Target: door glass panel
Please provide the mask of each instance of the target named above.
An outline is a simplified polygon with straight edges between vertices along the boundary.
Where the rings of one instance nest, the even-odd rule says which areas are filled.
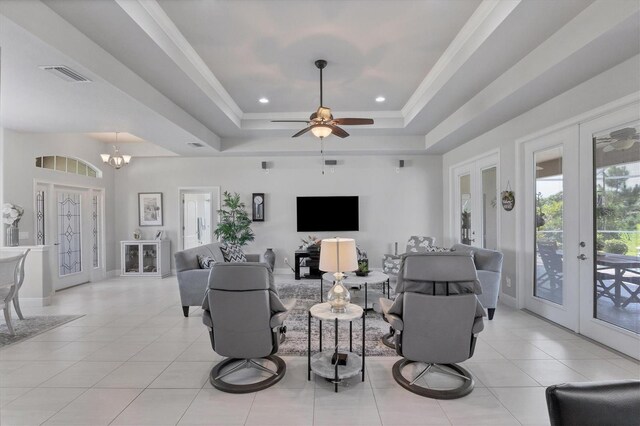
[[[99,199],[98,195],[93,195],[92,200],[92,249],[93,267],[98,269],[99,265],[99,218]]]
[[[139,273],[139,244],[126,244],[125,247],[124,262],[125,260],[125,273]]]
[[[143,248],[143,273],[157,273],[157,245],[153,244],[146,244],[142,246]]]
[[[594,276],[594,317],[636,333],[640,333],[640,143],[639,139],[640,122],[635,123],[594,135],[594,193],[595,197],[594,216],[596,258]]]
[[[460,210],[461,214],[460,223],[460,243],[469,245],[472,243],[471,224],[472,205],[471,194],[471,174],[467,174],[459,177],[460,199]]]
[[[58,192],[57,197],[58,231],[58,244],[59,276],[63,276],[71,274],[82,272],[81,253],[81,205],[79,193],[62,192]]]
[[[562,149],[558,147],[535,153],[535,160],[536,170],[535,189],[536,199],[534,205],[535,248],[534,289],[534,296],[562,305],[563,301],[563,212],[564,208],[563,191]]]
[[[45,191],[39,189],[36,193],[36,209],[35,213],[36,217],[36,245],[45,245]]]
[[[492,167],[487,169],[482,170],[482,191],[483,195],[482,204],[483,210],[482,247],[494,250],[498,249],[497,248],[497,196],[496,167]]]

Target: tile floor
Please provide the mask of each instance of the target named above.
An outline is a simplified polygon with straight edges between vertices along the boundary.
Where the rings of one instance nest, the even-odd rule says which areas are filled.
[[[236,395],[220,393],[208,383],[208,371],[220,358],[212,350],[198,309],[187,320],[182,316],[175,277],[162,280],[118,278],[65,290],[57,294],[52,306],[41,308],[23,308],[26,314],[86,314],[82,318],[0,351],[0,425],[199,425],[411,425],[548,424],[544,393],[545,386],[558,382],[630,378],[640,378],[639,364],[526,313],[501,305],[480,336],[474,357],[465,364],[476,377],[476,389],[468,396],[459,400],[441,401],[422,398],[400,388],[391,377],[391,367],[397,358],[368,358],[365,383],[357,379],[347,382],[337,395],[325,380],[306,381],[306,357],[284,357],[288,368],[285,378],[272,388],[255,394]]]

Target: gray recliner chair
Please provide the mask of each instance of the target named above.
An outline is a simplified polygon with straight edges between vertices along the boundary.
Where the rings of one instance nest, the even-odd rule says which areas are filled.
[[[488,313],[489,320],[493,319],[497,305],[500,289],[503,258],[503,254],[498,251],[460,244],[454,244],[451,249],[460,252],[472,252],[478,277],[482,288],[482,294],[478,298]]]
[[[276,383],[285,376],[286,366],[283,360],[275,355],[286,331],[284,321],[296,300],[284,302],[280,300],[275,286],[271,269],[266,263],[248,262],[244,263],[216,263],[211,270],[208,281],[208,286],[203,304],[203,323],[208,327],[213,351],[227,358],[213,367],[210,374],[210,382],[217,389],[232,393],[247,393],[264,389]],[[231,384],[222,379],[243,368],[252,368],[268,374],[268,378],[249,384]],[[275,365],[277,370],[271,370],[256,360],[266,360]]]
[[[394,364],[392,373],[397,383],[408,390],[419,395],[439,399],[453,399],[467,395],[473,390],[474,382],[471,373],[456,364],[470,358],[473,354],[477,336],[484,328],[483,319],[484,311],[476,296],[481,290],[471,253],[453,252],[436,253],[411,253],[403,257],[396,289],[398,293],[395,300],[379,299],[384,316],[394,330],[395,346],[397,353],[404,358]],[[454,389],[433,389],[428,387],[425,374],[436,371],[460,378],[462,383]],[[416,362],[425,364],[425,368],[414,379],[407,379],[402,373],[403,368]],[[426,388],[417,383],[425,376]]]

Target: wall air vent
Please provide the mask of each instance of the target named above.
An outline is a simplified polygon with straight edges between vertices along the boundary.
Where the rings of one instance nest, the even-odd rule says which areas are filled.
[[[201,143],[193,142],[188,142],[187,145],[194,148],[200,148],[205,146]]]
[[[68,82],[91,82],[91,80],[85,77],[76,71],[66,66],[62,65],[57,65],[55,66],[40,66],[39,68],[46,71],[51,73],[64,80]]]

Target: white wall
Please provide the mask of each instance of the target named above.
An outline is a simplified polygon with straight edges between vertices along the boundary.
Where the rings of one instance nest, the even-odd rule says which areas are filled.
[[[441,241],[442,210],[441,206],[442,170],[440,156],[403,156],[405,167],[396,174],[397,156],[337,156],[338,163],[333,174],[330,166],[326,167],[325,175],[321,174],[321,157],[305,155],[280,157],[150,158],[134,158],[131,164],[116,174],[115,183],[119,189],[116,199],[116,239],[131,239],[134,229],[138,228],[137,197],[138,192],[163,192],[164,228],[172,246],[172,253],[179,249],[179,187],[220,186],[222,191],[239,192],[250,210],[252,192],[264,192],[266,201],[265,222],[252,224],[257,239],[244,250],[249,253],[264,253],[266,248],[273,248],[277,256],[276,268],[284,268],[283,258],[287,257],[293,265],[293,254],[306,234],[296,232],[296,196],[315,195],[358,195],[360,199],[360,231],[340,233],[342,237],[353,237],[368,252],[372,267],[380,268],[382,254],[392,252],[396,240],[402,248],[412,234],[433,235]],[[145,237],[151,237],[158,228],[140,227]],[[261,168],[261,161],[268,161],[271,168],[267,175]],[[320,233],[318,237],[331,237],[334,233]],[[326,206],[337,210],[341,206]]]
[[[37,180],[73,186],[105,188],[105,237],[106,265],[107,272],[115,268],[115,252],[116,248],[114,236],[114,172],[110,167],[103,167],[99,154],[110,150],[110,146],[80,134],[21,133],[4,129],[3,136],[3,151],[0,163],[2,168],[1,172],[3,179],[2,202],[8,202],[24,206],[25,212],[19,224],[20,232],[28,232],[29,237],[20,241],[20,245],[31,245],[35,243],[34,233],[34,181]],[[35,167],[35,158],[43,155],[56,155],[67,156],[81,159],[96,166],[103,171],[103,178],[91,178]]]
[[[451,225],[450,196],[452,189],[449,185],[450,167],[495,149],[500,149],[500,191],[505,190],[508,180],[515,189],[516,169],[516,149],[515,140],[522,137],[578,115],[640,90],[640,56],[635,56],[562,94],[445,154],[443,158],[443,220],[445,239],[445,246],[453,242],[449,232]],[[516,211],[523,205],[516,192],[515,209],[510,212],[499,209],[501,232],[500,246],[505,255],[503,270],[503,284],[502,289],[505,294],[516,297]],[[510,278],[513,284],[511,288],[505,287],[506,277]]]

